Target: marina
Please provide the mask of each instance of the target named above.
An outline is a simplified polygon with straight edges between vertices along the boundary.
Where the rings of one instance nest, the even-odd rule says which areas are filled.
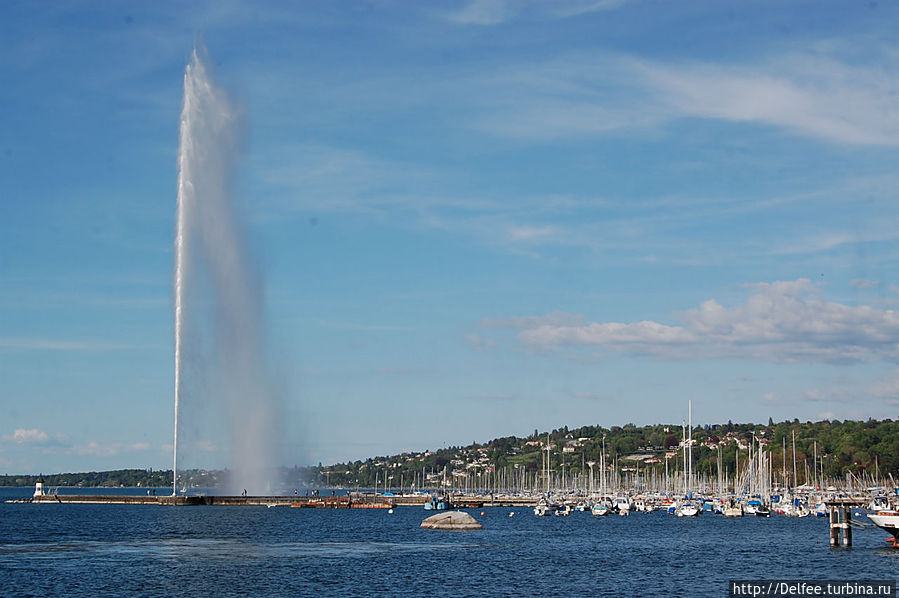
[[[851,546],[853,528],[877,526],[893,535],[892,544],[899,545],[895,540],[899,530],[899,489],[892,489],[889,495],[881,488],[848,494],[820,492],[798,493],[787,499],[778,494],[765,497],[750,494],[719,496],[709,493],[674,495],[659,493],[632,494],[624,490],[605,495],[593,494],[588,496],[581,492],[511,494],[497,493],[475,494],[427,492],[399,493],[331,491],[331,496],[316,490],[310,495],[235,496],[206,494],[161,495],[149,490],[146,494],[130,493],[126,488],[115,494],[104,494],[102,489],[53,489],[47,492],[39,481],[32,496],[6,499],[7,504],[165,506],[172,507],[207,506],[230,507],[285,507],[315,509],[391,509],[401,507],[446,511],[462,509],[521,508],[532,510],[535,516],[570,516],[574,511],[600,517],[611,514],[626,517],[633,513],[644,514],[662,512],[679,517],[694,517],[704,514],[733,518],[749,515],[768,517],[773,513],[777,516],[803,518],[813,513],[818,517],[830,517],[830,546]],[[866,523],[852,517],[853,508],[858,516],[870,512]]]
[[[644,515],[655,512],[688,518],[719,515],[724,519],[742,518],[745,514],[768,518],[773,513],[779,517],[805,518],[812,514],[829,518],[829,546],[849,548],[853,546],[853,530],[877,527],[891,534],[885,539],[891,547],[899,548],[899,489],[894,489],[888,494],[881,487],[853,493],[799,492],[787,498],[778,494],[765,497],[747,494],[722,496],[687,493],[681,496],[658,493],[631,494],[623,490],[607,495],[585,495],[581,492],[533,494],[447,494],[420,492],[395,494],[391,492],[331,492],[330,496],[316,489],[312,495],[235,496],[203,494],[158,495],[154,488],[145,494],[129,493],[104,494],[79,492],[72,489],[44,491],[43,482],[38,482],[31,497],[7,498],[6,504],[61,505],[101,505],[191,507],[207,506],[228,507],[286,507],[308,509],[387,509],[391,514],[396,507],[453,513],[461,509],[499,509],[522,508],[530,510],[539,518],[550,516],[568,517],[573,513],[583,513],[598,517],[613,515],[628,517],[632,512]],[[445,529],[477,529],[463,526],[446,526]]]
[[[510,478],[496,474],[479,479],[482,486],[455,487],[455,475],[447,480],[445,468],[440,486],[414,490],[414,476],[411,488],[395,492],[385,484],[391,477],[384,471],[385,487],[377,490],[331,488],[306,489],[303,497],[296,488],[293,493],[254,495],[245,490],[239,495],[217,494],[216,489],[184,488],[169,495],[157,487],[130,494],[127,490],[106,494],[101,491],[85,492],[69,488],[46,488],[43,476],[38,478],[32,495],[5,501],[9,503],[60,504],[248,507],[285,507],[309,509],[385,509],[390,513],[400,507],[449,512],[461,509],[509,508],[530,509],[537,518],[549,516],[569,517],[574,512],[600,517],[613,514],[623,517],[660,512],[688,519],[718,515],[731,520],[751,516],[767,518],[771,516],[802,519],[811,516],[829,518],[829,546],[849,548],[853,545],[853,529],[877,526],[889,533],[888,543],[899,548],[899,486],[880,484],[876,462],[874,477],[846,475],[845,481],[819,476],[817,449],[811,472],[806,466],[803,484],[797,485],[796,433],[792,433],[792,470],[788,475],[786,435],[782,437],[781,474],[778,478],[770,443],[753,434],[747,448],[748,456],[739,468],[739,451],[735,455],[735,474],[731,477],[722,466],[720,444],[718,448],[717,476],[694,474],[692,405],[690,401],[678,452],[666,452],[665,477],[638,467],[617,469],[617,457],[609,468],[603,434],[598,489],[593,470],[596,461],[590,461],[589,477],[565,475],[564,452],[560,472],[552,467],[553,444],[548,433],[545,441],[529,441],[540,449],[541,471],[533,476],[512,476],[512,481],[523,485],[510,488],[501,487]],[[667,460],[679,455],[683,458],[683,469],[669,473]],[[501,486],[487,489],[489,481]],[[872,514],[862,521],[864,510]],[[424,468],[420,480],[427,478]]]

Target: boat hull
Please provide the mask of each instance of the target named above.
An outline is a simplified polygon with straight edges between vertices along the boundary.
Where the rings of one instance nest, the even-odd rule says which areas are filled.
[[[880,512],[876,514],[867,514],[868,518],[877,526],[891,534],[896,538],[899,539],[899,513],[894,512],[888,513]]]

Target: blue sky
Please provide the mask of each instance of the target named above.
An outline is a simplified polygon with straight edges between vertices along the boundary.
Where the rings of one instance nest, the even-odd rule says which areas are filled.
[[[196,41],[206,44],[217,77],[246,112],[246,144],[236,194],[260,269],[273,363],[285,395],[284,464],[317,463],[460,444],[569,425],[681,422],[689,399],[698,423],[896,417],[899,400],[899,281],[897,277],[899,118],[899,6],[885,2],[480,1],[430,2],[2,3],[0,22],[0,472],[25,473],[139,467],[168,468],[171,462],[173,359],[172,279],[178,133],[184,70]],[[226,451],[213,445],[194,461],[211,468],[227,464]]]

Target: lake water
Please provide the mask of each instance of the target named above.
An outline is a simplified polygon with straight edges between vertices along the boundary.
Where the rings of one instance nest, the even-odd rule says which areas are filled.
[[[360,596],[364,595],[441,596],[728,596],[728,579],[895,579],[899,570],[899,550],[887,547],[882,529],[856,530],[852,549],[830,549],[826,518],[747,517],[729,520],[712,514],[685,520],[661,512],[601,517],[575,512],[569,517],[535,517],[530,509],[488,508],[468,511],[484,524],[483,531],[451,532],[419,529],[420,522],[431,513],[419,508],[334,510],[250,507],[173,507],[105,505],[0,504],[0,594],[5,596],[52,595],[80,596],[147,595],[282,596]],[[0,489],[0,499],[29,496],[31,489]]]

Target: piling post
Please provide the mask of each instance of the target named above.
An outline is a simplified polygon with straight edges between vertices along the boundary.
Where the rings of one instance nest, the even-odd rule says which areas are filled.
[[[851,505],[840,504],[842,505],[830,505],[830,543],[831,547],[835,547],[842,546],[848,548],[852,546],[852,524]]]
[[[842,543],[844,547],[852,547],[852,526],[851,528],[852,521],[851,506],[845,506],[845,515],[843,521],[843,534]]]
[[[829,511],[829,521],[830,543],[831,548],[839,545],[839,527],[837,511],[837,507],[831,504]]]

